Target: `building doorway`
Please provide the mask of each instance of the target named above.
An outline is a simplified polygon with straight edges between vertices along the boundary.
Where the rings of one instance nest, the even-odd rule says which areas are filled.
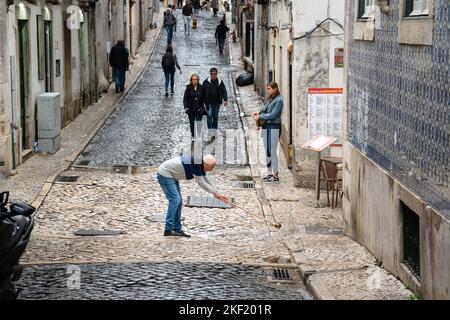
[[[19,66],[20,88],[20,119],[22,143],[22,150],[29,149],[30,145],[29,138],[30,140],[30,131],[28,127],[29,119],[29,70],[30,65],[29,60],[29,29],[28,20],[18,20],[18,35],[19,57]]]
[[[44,21],[44,26],[45,48],[45,88],[46,92],[50,92],[53,91],[53,79],[52,72],[53,68],[52,61],[52,31],[51,33],[52,26],[52,22],[50,21]]]

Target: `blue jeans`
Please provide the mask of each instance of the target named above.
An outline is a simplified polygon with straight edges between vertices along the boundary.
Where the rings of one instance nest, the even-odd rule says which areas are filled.
[[[208,107],[207,123],[208,129],[217,129],[218,127],[218,120],[220,105],[209,104]]]
[[[115,86],[116,90],[122,91],[124,90],[125,80],[125,71],[127,71],[123,68],[114,68],[113,66],[113,78],[115,82]]]
[[[173,25],[171,26],[166,26],[167,36],[167,44],[170,45],[172,41],[173,35],[174,27]]]
[[[168,71],[164,70],[165,78],[165,91],[168,92],[168,89],[169,83],[170,81],[171,88],[171,92],[175,91],[174,90],[174,82],[175,68],[174,70]]]
[[[165,231],[176,231],[178,232],[182,230],[181,220],[182,202],[182,198],[180,190],[179,181],[175,179],[162,176],[162,175],[157,174],[157,179],[167,198],[169,202],[166,218]]]
[[[272,169],[273,174],[278,175],[278,170],[279,170],[277,150],[278,146],[279,139],[281,135],[281,124],[269,124],[263,127],[263,142],[266,152],[266,163],[269,174]]]

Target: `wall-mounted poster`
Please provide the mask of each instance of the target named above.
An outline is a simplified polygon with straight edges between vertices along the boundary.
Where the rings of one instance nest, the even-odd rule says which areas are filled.
[[[335,48],[335,68],[343,68],[344,66],[344,48]]]
[[[342,129],[343,125],[342,121],[343,107],[343,88],[308,88],[308,131],[309,139],[318,135],[332,137],[336,138],[336,144],[342,144]]]

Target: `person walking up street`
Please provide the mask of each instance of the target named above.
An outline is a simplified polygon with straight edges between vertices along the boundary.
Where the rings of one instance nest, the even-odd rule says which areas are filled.
[[[200,10],[200,0],[193,0],[192,4],[193,6],[195,16],[196,15],[198,15]]]
[[[176,24],[176,17],[175,17],[170,9],[169,9],[165,12],[164,17],[164,25],[166,29],[167,33],[167,44],[170,45],[171,45],[173,36],[174,28],[174,27]]]
[[[183,0],[178,0],[177,4],[177,8],[181,9],[183,6]]]
[[[111,48],[109,59],[110,66],[112,67],[113,78],[115,82],[115,89],[116,93],[124,91],[125,81],[125,75],[127,70],[129,70],[129,51],[125,46],[123,40],[119,40],[116,45]]]
[[[184,7],[183,6],[182,12],[184,23],[184,30],[186,36],[186,34],[190,35],[190,30],[192,11],[192,6],[191,1],[187,1],[187,2]]]
[[[220,54],[223,54],[224,42],[225,44],[226,37],[226,33],[231,30],[225,25],[225,21],[223,20],[221,20],[219,25],[216,28],[215,36],[217,41],[219,45],[219,48]]]
[[[218,7],[219,7],[218,0],[211,0],[211,7],[213,10],[213,16],[216,17],[217,17]]]
[[[168,89],[169,83],[170,81],[171,89],[171,95],[175,94],[174,93],[174,82],[175,70],[176,72],[175,66],[180,72],[181,75],[182,73],[181,69],[178,63],[177,56],[173,53],[173,49],[172,46],[168,45],[166,49],[166,53],[163,55],[161,64],[165,75],[165,96],[168,97]]]
[[[217,164],[216,158],[211,155],[206,155],[202,159],[189,155],[184,155],[166,161],[159,166],[157,173],[157,179],[169,202],[167,212],[164,236],[170,236],[191,237],[182,230],[181,218],[182,210],[182,197],[180,189],[179,181],[195,179],[199,186],[206,191],[213,194],[215,198],[228,203],[228,198],[221,194],[216,187],[206,176],[206,172],[212,171]]]
[[[279,181],[277,148],[281,134],[281,118],[283,107],[283,101],[279,91],[278,84],[272,80],[267,87],[267,99],[264,108],[259,112],[251,113],[257,122],[263,128],[263,142],[266,152],[268,175],[261,180],[268,182],[275,181]]]
[[[210,141],[214,141],[216,137],[218,126],[218,118],[220,106],[222,103],[226,107],[228,103],[227,100],[228,100],[227,91],[224,83],[218,76],[218,69],[214,67],[210,69],[210,77],[206,79],[203,83],[204,92],[205,96],[205,104],[207,108],[208,112],[207,120],[208,130],[208,136],[210,139]]]
[[[191,135],[195,139],[201,137],[202,127],[202,117],[207,114],[204,105],[204,94],[202,85],[199,82],[199,76],[196,74],[192,74],[190,79],[190,83],[186,87],[183,100],[184,109],[189,118]]]

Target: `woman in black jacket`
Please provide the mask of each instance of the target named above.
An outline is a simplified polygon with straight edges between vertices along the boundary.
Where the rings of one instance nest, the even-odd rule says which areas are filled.
[[[183,102],[184,108],[189,117],[191,134],[193,138],[201,137],[202,125],[202,118],[206,113],[204,105],[204,94],[202,85],[199,82],[199,76],[196,74],[192,74],[190,80],[190,84],[187,85],[184,95]]]

